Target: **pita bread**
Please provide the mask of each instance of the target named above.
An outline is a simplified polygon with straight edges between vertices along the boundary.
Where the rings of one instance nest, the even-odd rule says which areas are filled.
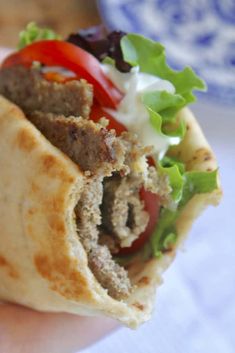
[[[83,315],[106,315],[116,319],[133,328],[150,318],[153,307],[156,289],[162,282],[162,273],[172,261],[175,255],[175,250],[159,259],[153,259],[145,262],[131,264],[130,275],[136,287],[127,301],[118,301],[110,297],[97,281],[88,267],[87,256],[77,236],[74,215],[74,208],[79,199],[85,179],[78,166],[50,143],[25,117],[22,111],[4,98],[0,97],[0,238],[1,243],[0,254],[0,300],[18,303],[41,311],[68,312]],[[179,116],[185,120],[188,128],[185,139],[173,152],[181,157],[189,170],[214,170],[217,166],[215,158],[194,117],[188,109],[184,109]],[[177,226],[179,235],[178,246],[182,241],[193,221],[208,204],[218,204],[221,194],[219,189],[210,194],[197,195],[190,201],[178,220]]]

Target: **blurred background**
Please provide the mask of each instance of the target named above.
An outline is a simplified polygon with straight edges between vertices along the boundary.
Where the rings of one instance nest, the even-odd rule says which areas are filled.
[[[175,68],[180,68],[187,64],[192,66],[208,83],[208,92],[199,96],[199,102],[191,106],[218,158],[224,195],[221,205],[217,209],[209,208],[195,224],[185,245],[186,253],[179,253],[174,264],[167,272],[164,277],[165,282],[158,292],[156,309],[152,320],[135,332],[122,328],[86,350],[86,353],[112,352],[159,353],[235,353],[235,339],[234,331],[235,323],[235,223],[234,210],[235,190],[234,186],[235,174],[234,164],[235,158],[235,0],[110,0],[88,1],[74,0],[59,1],[39,0],[0,0],[0,46],[13,47],[17,45],[19,32],[30,21],[35,21],[40,25],[52,27],[56,31],[65,36],[79,28],[97,25],[103,20],[108,28],[138,32],[159,40],[166,44],[168,62]]]
[[[100,19],[95,0],[62,0],[58,1],[40,0],[0,0],[0,46],[9,46],[14,47],[18,41],[18,34],[25,26],[29,22],[33,20],[42,26],[48,26],[52,28],[63,36],[64,36],[79,27],[85,27],[95,25],[100,23]]]

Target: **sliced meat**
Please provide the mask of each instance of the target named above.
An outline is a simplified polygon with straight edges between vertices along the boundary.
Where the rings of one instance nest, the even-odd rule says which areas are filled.
[[[130,294],[131,286],[127,271],[113,260],[112,256],[109,250],[106,246],[99,246],[99,244],[96,248],[92,249],[89,255],[89,265],[95,276],[101,285],[108,290],[108,294],[114,298],[120,300],[126,298]]]
[[[125,132],[121,134],[121,139],[124,145],[126,150],[125,159],[125,164],[129,166],[131,173],[137,174],[140,179],[142,180],[142,184],[146,190],[150,191],[157,194],[161,199],[161,204],[165,207],[170,208],[174,208],[175,206],[170,195],[171,191],[172,191],[169,182],[168,176],[165,174],[159,173],[155,166],[149,166],[147,157],[151,156],[152,150],[152,146],[147,146],[143,147],[139,142],[138,137],[134,134],[130,132]]]
[[[139,190],[143,182],[141,176],[126,176],[124,179],[119,176],[115,176],[111,178],[106,178],[104,185],[104,191],[103,200],[101,208],[102,214],[102,226],[105,232],[118,238],[121,246],[122,247],[130,246],[135,239],[144,231],[148,223],[149,218],[148,214],[144,209],[144,204],[140,199]]]
[[[103,192],[102,177],[98,178],[87,180],[87,185],[85,188],[75,211],[77,219],[77,228],[79,237],[87,253],[89,266],[100,284],[107,290],[109,295],[116,299],[122,299],[128,296],[130,293],[131,286],[127,271],[114,261],[107,246],[98,244],[99,236],[97,226],[101,224],[100,203],[101,205]]]
[[[74,80],[63,83],[50,82],[44,79],[38,69],[32,68],[27,68],[21,65],[11,67],[0,70],[0,93],[23,109],[26,113],[30,113],[36,110],[42,111],[48,113],[61,114],[65,116],[71,116],[69,115],[80,116],[87,118],[89,115],[91,106],[93,102],[93,92],[92,85],[88,84],[85,80]]]
[[[59,116],[55,116],[52,114],[47,114],[39,112],[36,112],[28,116],[29,120],[40,130],[49,141],[61,150],[73,160],[84,171],[88,171],[94,174],[102,173],[102,175],[110,175],[113,169],[120,169],[123,165],[125,155],[125,151],[122,143],[115,135],[113,131],[109,131],[93,121],[81,118]]]
[[[157,194],[160,198],[161,202],[161,205],[167,208],[174,209],[176,206],[173,201],[171,196],[171,192],[172,190],[170,185],[168,176],[165,174],[159,173],[155,167],[152,166],[148,168],[148,178],[145,183],[145,189],[152,192]]]
[[[88,253],[92,250],[90,249],[97,247],[98,241],[98,230],[97,226],[101,224],[101,220],[100,205],[102,201],[103,191],[103,186],[102,182],[103,178],[101,175],[100,177],[92,178],[87,179],[87,181],[79,201],[75,209],[76,218],[79,237],[82,242],[85,249]]]
[[[146,156],[151,155],[152,151],[152,147],[150,146],[145,146],[143,147],[140,143],[137,135],[131,132],[124,132],[121,134],[121,138],[127,152],[126,154],[125,163],[135,172],[140,172],[141,168],[140,164],[142,160],[142,158]]]
[[[106,233],[103,226],[99,227],[99,244],[102,245],[106,245],[110,251],[111,254],[116,254],[120,251],[120,247],[118,238],[111,235],[107,231]]]

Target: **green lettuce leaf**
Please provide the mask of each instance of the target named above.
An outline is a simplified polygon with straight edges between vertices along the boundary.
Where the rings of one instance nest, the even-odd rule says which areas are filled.
[[[171,167],[175,165],[177,165],[178,168],[181,174],[184,174],[185,172],[185,167],[184,163],[183,163],[176,158],[174,157],[164,156],[164,158],[160,161],[162,162],[160,162],[163,167]]]
[[[188,104],[195,101],[196,99],[193,93],[194,89],[205,90],[206,86],[203,80],[198,77],[191,68],[187,67],[181,71],[176,71],[170,68],[166,61],[165,48],[160,44],[137,34],[128,34],[121,39],[121,47],[124,60],[132,66],[138,66],[141,72],[151,74],[171,82],[175,88],[175,93],[171,93],[164,91],[156,91],[144,93],[142,99],[143,103],[148,111],[150,122],[157,134],[166,137],[171,145],[179,143],[183,139],[185,132],[185,123],[177,122],[176,117],[178,111]],[[150,243],[145,244],[144,253],[151,254],[157,257],[172,247],[177,239],[176,221],[184,207],[195,194],[211,192],[217,188],[217,171],[209,172],[200,172],[196,171],[186,172],[184,164],[174,158],[164,156],[157,164],[158,173],[163,173],[167,175],[172,190],[171,197],[175,204],[175,209],[161,208],[160,215],[156,228],[150,239]]]
[[[107,56],[102,60],[102,64],[107,64],[113,66],[115,66],[115,60],[109,56]]]
[[[217,176],[218,172],[219,171],[215,170],[211,172],[206,172],[196,171],[186,172],[184,175],[184,187],[181,200],[179,206],[182,207],[187,204],[187,203],[194,195],[204,193],[209,193],[216,189],[218,187],[217,180]]]
[[[166,62],[165,48],[159,43],[152,40],[148,39],[141,35],[135,34],[128,34],[121,39],[121,46],[124,60],[133,66],[139,66],[141,72],[145,72],[169,81],[174,85],[177,94],[179,94],[186,100],[186,104],[195,100],[195,98],[192,93],[193,89],[205,90],[206,86],[204,81],[198,77],[190,67],[186,67],[183,71],[176,71],[170,68]]]
[[[152,250],[152,254],[156,257],[161,256],[162,252],[168,250],[166,244],[169,244],[170,249],[177,237],[177,232],[175,227],[175,223],[180,214],[184,207],[192,198],[195,194],[210,193],[218,187],[217,180],[217,170],[210,172],[202,172],[196,171],[184,172],[184,168],[182,168],[182,163],[171,165],[174,163],[168,156],[169,160],[165,159],[164,162],[170,164],[169,169],[173,168],[177,168],[182,177],[183,181],[182,190],[180,187],[175,189],[178,190],[178,206],[176,210],[164,209],[161,210],[159,220],[156,229],[151,237],[150,244]],[[163,168],[166,172],[167,167]]]
[[[162,119],[162,122],[163,126],[170,123],[175,123],[176,121],[176,116],[177,112],[181,109],[187,104],[184,97],[179,94],[171,93],[170,93],[166,91],[149,91],[151,92],[147,92],[142,95],[142,101],[146,107],[151,109],[156,112],[158,112]]]
[[[179,214],[178,210],[173,211],[173,210],[166,209],[162,209],[160,215],[160,217],[158,221],[156,229],[150,239],[150,244],[153,257],[157,257],[161,256],[163,250],[168,250],[162,245],[164,244],[166,245],[165,241],[169,235],[170,234],[176,234],[175,226],[175,222]]]
[[[169,248],[170,248],[176,243],[177,237],[176,233],[172,232],[173,233],[170,233],[164,238],[163,245],[164,250],[169,250]]]
[[[191,68],[187,67],[181,71],[176,71],[170,68],[166,62],[165,48],[160,44],[137,34],[126,34],[121,40],[121,47],[124,60],[133,66],[139,66],[140,72],[148,73],[169,81],[175,86],[175,93],[171,93],[164,91],[157,91],[144,93],[142,99],[144,104],[149,113],[151,123],[157,133],[169,137],[169,144],[171,145],[178,144],[183,138],[186,130],[184,122],[176,123],[176,115],[178,111],[188,104],[196,100],[193,91],[194,89],[205,90],[206,87],[204,81],[197,76]],[[178,139],[174,139],[170,137],[178,137]]]
[[[58,40],[62,38],[58,35],[52,30],[48,28],[41,28],[37,26],[35,22],[30,22],[26,27],[24,30],[19,33],[19,40],[18,49],[21,49],[30,44],[36,41],[43,40],[49,40],[56,39]]]
[[[176,145],[181,141],[184,136],[186,130],[184,122],[180,123],[177,128],[173,131],[167,131],[163,125],[162,119],[161,115],[150,108],[146,106],[146,108],[149,114],[149,119],[152,126],[156,132],[158,136],[161,136],[167,138],[168,142],[171,146]]]
[[[175,113],[175,110],[180,109],[185,105],[185,100],[181,95],[177,94],[173,94],[166,91],[153,91],[145,93],[142,96],[142,100],[145,105],[155,111],[159,113],[162,117],[164,122],[171,122],[174,117]]]
[[[176,145],[183,139],[186,130],[184,121],[180,122],[177,127],[173,129],[169,129],[169,123],[175,123],[175,113],[174,115],[173,110],[176,111],[184,103],[184,99],[179,95],[171,94],[165,91],[156,91],[154,92],[148,92],[142,95],[142,100],[149,114],[150,123],[155,130],[158,135],[163,136],[168,139],[169,145]],[[172,108],[172,113],[170,116],[169,112]]]
[[[171,187],[172,191],[171,193],[171,197],[175,204],[177,204],[181,201],[183,193],[184,181],[183,175],[181,173],[177,165],[176,164],[169,167],[164,167],[160,162],[158,165],[158,170],[160,174],[166,174],[168,177],[169,183]]]

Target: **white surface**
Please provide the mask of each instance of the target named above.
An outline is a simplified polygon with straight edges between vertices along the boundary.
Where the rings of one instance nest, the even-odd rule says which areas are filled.
[[[164,277],[164,283],[158,292],[155,312],[151,321],[140,327],[136,332],[125,328],[121,328],[89,348],[85,349],[82,353],[101,353],[105,352],[120,353],[132,352],[139,353],[234,353],[235,349],[235,202],[235,113],[232,109],[228,110],[224,107],[199,105],[193,107],[207,137],[216,153],[219,162],[224,192],[224,197],[221,205],[217,208],[210,207],[195,224],[185,245],[186,251],[179,253],[174,263],[166,273]]]

